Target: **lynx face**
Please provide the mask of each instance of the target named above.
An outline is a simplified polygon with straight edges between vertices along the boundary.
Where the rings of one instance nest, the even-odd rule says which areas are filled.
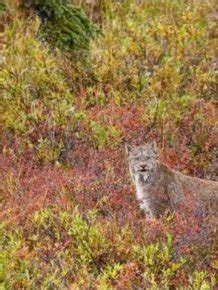
[[[134,146],[126,145],[126,151],[129,163],[129,165],[130,173],[132,177],[134,182],[138,182],[149,183],[150,180],[155,171],[157,162],[157,153],[156,144],[155,142],[151,142],[146,144],[142,146]]]

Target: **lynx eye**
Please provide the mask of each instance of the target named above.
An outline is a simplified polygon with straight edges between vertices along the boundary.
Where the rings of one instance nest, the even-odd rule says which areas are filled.
[[[142,159],[144,159],[144,161],[146,161],[152,158],[150,156],[146,156]]]
[[[135,158],[135,162],[136,161],[140,162],[142,160],[139,156],[138,158]]]

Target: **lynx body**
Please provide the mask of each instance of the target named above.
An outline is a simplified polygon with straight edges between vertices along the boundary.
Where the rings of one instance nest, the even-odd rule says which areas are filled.
[[[184,193],[189,192],[193,193],[195,197],[201,201],[207,203],[209,209],[217,212],[218,208],[218,182],[211,181],[187,176],[170,168],[163,164],[158,162],[156,143],[152,142],[153,143],[148,143],[143,146],[126,146],[126,151],[129,164],[129,171],[136,188],[136,197],[140,204],[140,208],[147,214],[153,217],[158,217],[163,214],[167,210],[175,210],[178,205],[183,203],[184,199]]]

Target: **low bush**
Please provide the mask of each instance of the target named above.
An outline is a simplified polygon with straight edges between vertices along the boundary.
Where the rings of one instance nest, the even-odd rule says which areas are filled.
[[[175,256],[175,244],[170,233],[161,239],[151,242],[139,241],[135,240],[133,234],[128,226],[120,230],[115,224],[108,223],[104,225],[96,219],[100,218],[97,212],[92,210],[83,217],[79,212],[77,207],[71,211],[61,210],[56,207],[50,207],[36,212],[30,221],[28,231],[24,231],[21,227],[13,227],[6,224],[1,224],[1,238],[0,242],[1,252],[0,258],[1,272],[1,286],[6,289],[12,287],[17,289],[24,288],[45,288],[66,289],[70,288],[79,289],[89,287],[95,289],[123,289],[137,287],[142,287],[148,289],[169,289],[175,285],[189,289],[212,289],[215,285],[215,277],[204,270],[189,271],[192,267],[192,256],[180,257]],[[154,230],[151,224],[149,231]],[[145,230],[146,235],[146,224],[144,224]]]
[[[123,143],[141,144],[154,138],[158,143],[160,159],[174,169],[193,176],[215,179],[216,118],[217,114],[215,73],[216,17],[214,13],[215,1],[136,1],[131,0],[125,1],[73,1],[77,8],[68,1],[23,1],[25,8],[20,9],[20,1],[6,1],[0,8],[1,13],[0,56],[0,280],[1,289],[129,289],[133,288],[158,289],[215,289],[215,273],[217,269],[214,242],[215,227],[212,220],[208,219],[187,192],[188,204],[177,213],[155,221],[142,216],[138,208],[133,187],[128,172]],[[103,33],[95,39],[98,29],[80,10],[84,8],[89,18],[99,22]],[[90,54],[84,63],[81,53]]]

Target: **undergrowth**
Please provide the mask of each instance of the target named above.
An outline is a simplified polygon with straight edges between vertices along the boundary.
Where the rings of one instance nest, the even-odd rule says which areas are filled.
[[[154,221],[141,216],[135,200],[134,191],[127,170],[124,152],[124,142],[139,144],[154,139],[158,142],[160,159],[173,168],[187,174],[205,178],[215,179],[216,118],[217,114],[215,69],[216,17],[214,13],[215,1],[113,1],[74,1],[74,13],[80,11],[93,28],[100,27],[102,32],[97,38],[84,38],[83,27],[75,31],[81,36],[75,47],[72,39],[66,37],[62,43],[58,42],[59,32],[55,28],[60,18],[43,22],[40,13],[28,13],[19,6],[20,1],[6,1],[0,8],[0,161],[0,289],[7,289],[181,289],[215,289],[215,272],[217,268],[213,241],[208,236],[208,222],[192,200],[182,212]],[[68,46],[79,51],[86,47],[86,62],[75,54],[64,51]],[[66,1],[69,9],[71,1]]]

